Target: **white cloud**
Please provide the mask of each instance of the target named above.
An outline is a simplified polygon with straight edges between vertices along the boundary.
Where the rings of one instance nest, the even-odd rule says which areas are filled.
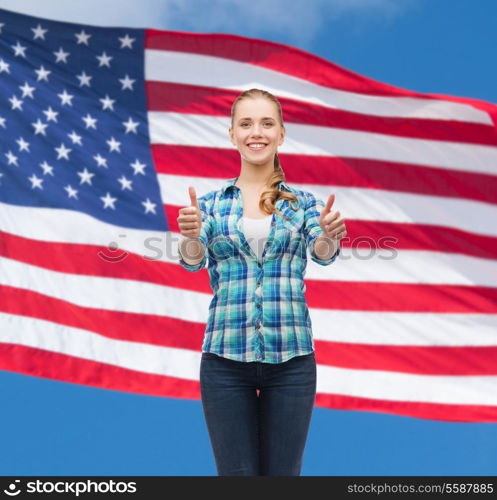
[[[49,19],[105,26],[113,26],[151,28],[214,33],[230,33],[253,37],[284,40],[304,45],[311,43],[315,36],[324,29],[333,29],[333,25],[343,21],[343,17],[353,17],[364,20],[390,21],[405,13],[416,1],[414,0],[242,0],[49,0],[0,0],[0,7],[11,10]]]

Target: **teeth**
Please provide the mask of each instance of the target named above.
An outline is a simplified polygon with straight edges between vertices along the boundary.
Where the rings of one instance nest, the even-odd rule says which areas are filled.
[[[259,149],[264,147],[267,145],[260,143],[255,143],[253,144],[249,144],[249,147],[253,149]]]

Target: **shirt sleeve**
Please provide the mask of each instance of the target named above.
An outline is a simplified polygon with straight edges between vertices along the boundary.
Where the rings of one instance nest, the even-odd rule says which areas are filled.
[[[323,266],[328,265],[335,261],[340,254],[340,242],[338,245],[337,251],[328,259],[319,259],[314,252],[314,247],[316,239],[324,233],[319,223],[320,215],[326,204],[321,200],[317,198],[311,193],[306,193],[307,204],[306,204],[304,216],[304,231],[307,247],[310,251],[311,260]]]
[[[206,264],[209,244],[212,238],[213,218],[208,211],[207,200],[205,196],[197,198],[202,217],[202,224],[200,232],[200,241],[204,247],[204,254],[202,259],[198,264],[194,265],[189,264],[183,260],[183,258],[181,254],[179,244],[178,247],[179,263],[185,270],[192,272],[196,272],[204,268]]]

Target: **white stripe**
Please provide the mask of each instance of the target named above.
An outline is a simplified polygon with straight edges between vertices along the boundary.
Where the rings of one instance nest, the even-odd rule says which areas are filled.
[[[324,393],[384,400],[452,404],[485,405],[497,405],[497,376],[446,376],[416,375],[381,371],[344,369],[321,365],[317,365],[317,371],[318,383],[317,392]]]
[[[9,259],[0,257],[0,284],[33,291],[85,307],[107,310],[158,315],[186,320],[195,315],[195,311],[200,311],[204,322],[206,322],[207,313],[212,294],[182,290],[180,297],[184,303],[180,306],[177,301],[179,297],[177,288],[134,280],[101,277],[71,274],[50,270]]]
[[[488,124],[493,124],[488,114],[469,105],[440,100],[409,97],[385,97],[362,94],[324,87],[306,80],[260,66],[219,57],[206,55],[151,49],[145,49],[145,79],[149,81],[168,82],[200,86],[216,87],[231,90],[243,91],[253,87],[266,89],[278,97],[285,97],[336,109],[377,116],[450,120]]]
[[[131,280],[67,274],[45,269],[8,259],[0,258],[0,284],[29,290],[85,307],[142,314],[152,314],[197,323],[207,323],[208,309],[213,294],[190,291],[175,287],[171,287]],[[497,314],[410,313],[348,311],[309,308],[315,338],[320,340],[369,344],[473,346],[497,345]]]
[[[304,124],[286,123],[285,141],[277,150],[282,153],[291,154],[357,158],[381,161],[414,164],[414,165],[497,175],[497,147],[454,142],[402,137],[391,135]],[[189,146],[234,149],[228,137],[230,122],[228,117],[148,111],[150,138],[152,144],[165,144]]]
[[[497,261],[470,256],[429,251],[420,251],[356,248],[342,248],[340,257],[330,266],[321,266],[309,259],[305,277],[309,279],[326,281],[339,280],[354,282],[374,282],[397,283],[471,285],[497,287]],[[62,210],[48,210],[4,205],[1,210],[0,229],[19,236],[50,241],[107,245],[112,241],[111,233],[104,233],[108,224],[90,220],[83,214]],[[180,233],[170,232],[158,233],[125,229],[120,228],[119,234],[122,238],[115,238],[120,250],[113,252],[104,249],[102,259],[106,256],[121,255],[120,251],[125,252],[133,252],[148,259],[174,263],[179,265],[177,247],[181,237]],[[69,224],[73,227],[78,227],[78,231],[66,231]],[[44,228],[49,236],[43,239]],[[97,236],[102,240],[97,243]],[[147,241],[147,236],[154,238]]]
[[[393,223],[424,224],[451,228],[489,236],[497,236],[497,205],[493,204],[464,199],[423,195],[376,189],[348,188],[341,186],[330,186],[291,183],[292,187],[310,192],[325,203],[332,192],[336,195],[333,209],[338,210],[345,220],[356,220],[377,221]],[[162,198],[166,205],[189,206],[188,186],[194,186],[198,197],[212,190],[220,189],[227,180],[163,174],[158,175]],[[395,246],[394,242],[389,245]]]
[[[0,342],[13,343],[139,371],[191,380],[199,380],[199,370],[200,352],[192,350],[158,346],[112,339],[80,329],[57,324],[44,320],[0,313]],[[380,371],[344,369],[318,365],[317,370],[317,389],[319,393],[336,394],[396,401],[409,401],[454,404],[497,405],[497,376],[429,376]]]
[[[430,313],[419,313],[352,311],[319,309],[310,308],[310,313],[313,329],[313,335],[315,339],[325,341],[372,345],[421,346],[450,346],[454,347],[473,346],[497,346],[497,314]]]
[[[0,313],[0,342],[11,343],[76,357],[151,374],[161,375],[182,378],[192,380],[198,380],[197,373],[200,361],[200,352],[191,350],[171,347],[165,347],[137,342],[112,339],[83,329],[63,325],[40,319]]]

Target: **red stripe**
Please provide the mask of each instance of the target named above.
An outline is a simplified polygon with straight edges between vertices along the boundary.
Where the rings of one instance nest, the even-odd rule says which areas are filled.
[[[386,413],[433,420],[438,420],[458,422],[466,422],[497,423],[497,406],[473,405],[462,405],[416,402],[406,401],[391,401],[348,396],[318,393],[316,397],[316,406],[335,409],[359,411],[366,411],[380,413]]]
[[[200,400],[199,381],[143,373],[114,366],[24,346],[8,344],[0,344],[0,369],[32,376],[47,378],[66,382],[119,391],[157,396]],[[497,406],[455,405],[412,402],[388,401],[319,393],[316,397],[316,406],[333,409],[378,412],[444,421],[497,423]]]
[[[316,356],[318,363],[344,368],[366,370],[375,370],[428,375],[497,375],[497,346],[423,346],[355,344],[349,343],[315,340]]]
[[[197,350],[201,347],[206,324],[151,314],[141,314],[122,311],[114,311],[82,306],[33,291],[0,285],[0,292],[2,299],[0,306],[0,311],[10,314],[30,317],[92,332],[112,339],[150,344],[160,346],[174,347],[186,349]]]
[[[278,154],[287,182],[292,183],[352,187],[374,189],[479,201],[497,204],[497,176],[436,168],[364,159],[285,154]],[[239,175],[240,156],[238,151],[215,148],[154,144],[151,149],[158,174],[226,179]]]
[[[179,398],[199,399],[199,382],[167,376],[150,374],[142,372],[44,350],[15,344],[0,343],[0,369],[40,377],[101,388],[141,394]]]
[[[35,318],[95,333],[111,339],[144,343],[153,345],[195,350],[200,350],[205,332],[205,323],[197,323],[161,316],[104,310],[80,306],[32,291],[10,287],[0,286],[2,301],[0,311],[10,314]],[[355,369],[389,371],[429,375],[497,375],[497,346],[484,347],[464,346],[449,347],[445,346],[402,346],[355,344],[319,340],[315,340],[317,360],[320,364]]]
[[[341,248],[356,248],[371,249],[371,253],[376,249],[389,250],[393,256],[393,252],[403,250],[414,250],[431,251],[447,253],[458,253],[464,255],[489,259],[497,259],[497,237],[484,236],[456,229],[441,226],[417,224],[358,220],[346,218],[347,236],[341,240]],[[171,231],[179,234],[179,228],[177,222],[178,212],[180,207],[172,205],[165,205],[166,214]]]
[[[331,108],[284,97],[278,97],[282,106],[284,122],[318,126],[411,138],[484,145],[497,145],[497,134],[495,129],[489,125],[454,121],[406,117],[408,118],[385,117],[356,113],[335,108]],[[148,81],[146,85],[147,105],[149,111],[170,112],[214,116],[230,117],[232,104],[239,92],[221,88],[164,82]]]
[[[326,281],[306,279],[306,297],[309,307],[333,310],[381,311],[412,312],[497,313],[497,288],[478,286],[406,284],[367,282]],[[148,261],[134,254],[129,254],[124,261],[117,263],[109,263],[98,257],[98,250],[106,248],[65,243],[50,243],[19,237],[0,231],[0,255],[51,270],[73,274],[112,277],[120,279],[131,279],[200,292],[212,294],[206,268],[196,273],[191,273],[176,264]]]

